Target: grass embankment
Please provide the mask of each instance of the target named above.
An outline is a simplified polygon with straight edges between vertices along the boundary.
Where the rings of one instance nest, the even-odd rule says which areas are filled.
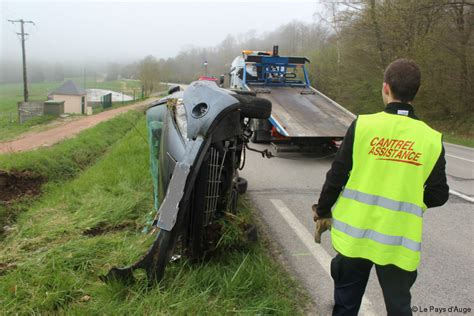
[[[132,111],[110,120],[99,124],[95,127],[84,131],[74,138],[60,143],[53,147],[49,148],[42,148],[37,150],[21,153],[0,155],[0,171],[7,171],[23,173],[25,170],[30,175],[35,175],[48,182],[44,187],[45,191],[50,185],[54,186],[61,182],[71,179],[94,163],[110,146],[128,132],[141,116],[138,112]],[[18,203],[10,203],[0,204],[0,236],[4,226],[9,224],[15,220],[15,216],[28,206],[24,199]],[[23,181],[27,183],[29,180],[27,176]]]
[[[443,133],[443,140],[446,142],[465,146],[469,147],[474,148],[474,115],[471,113],[466,113],[466,117],[453,121],[453,119],[444,121],[437,121],[433,122],[433,127],[437,129]]]
[[[137,129],[133,129],[117,143],[94,165],[70,181],[48,184],[42,197],[30,204],[27,210],[18,216],[16,224],[0,244],[0,263],[8,267],[0,277],[0,307],[6,313],[134,314],[221,314],[232,313],[255,314],[268,313],[301,314],[305,300],[294,283],[266,252],[262,244],[248,244],[244,247],[232,247],[240,239],[235,229],[230,228],[221,247],[221,252],[205,263],[193,264],[183,260],[169,265],[162,288],[156,287],[147,290],[143,282],[128,287],[116,283],[109,285],[101,283],[98,277],[106,272],[111,266],[131,263],[146,251],[153,237],[141,233],[147,214],[152,207],[152,187],[148,165],[148,146],[145,140],[145,123],[142,118]],[[23,154],[18,154],[18,160],[28,160]]]
[[[458,136],[453,135],[448,132],[444,132],[446,133],[443,133],[443,138],[444,142],[446,142],[450,143],[464,146],[474,148],[474,138],[473,138]]]
[[[51,122],[55,118],[52,116],[47,116],[35,118],[22,124],[18,124],[17,103],[23,100],[23,86],[20,82],[13,84],[0,84],[0,141],[12,139],[20,134],[30,130],[34,125],[38,131],[47,123]],[[137,81],[122,80],[118,80],[106,82],[95,82],[93,78],[87,78],[86,84],[86,88],[106,89],[120,92],[129,93],[135,90],[139,93],[141,83]],[[62,84],[62,82],[45,82],[41,83],[30,83],[28,86],[30,100],[46,100],[48,93]],[[65,78],[75,81],[78,85],[82,87],[84,83],[82,78]]]

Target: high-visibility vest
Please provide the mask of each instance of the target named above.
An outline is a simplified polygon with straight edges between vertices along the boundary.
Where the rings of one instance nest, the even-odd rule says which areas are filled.
[[[425,183],[440,156],[442,149],[441,134],[420,121],[406,116],[382,112],[374,114],[359,116],[356,124],[353,151],[353,166],[347,183],[340,195],[332,211],[333,221],[331,236],[334,249],[347,257],[366,258],[379,265],[393,264],[407,271],[414,271],[419,266],[422,236],[422,219],[426,206],[423,200]]]

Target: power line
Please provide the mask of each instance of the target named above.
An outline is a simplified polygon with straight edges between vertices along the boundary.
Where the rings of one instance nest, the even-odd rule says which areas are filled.
[[[21,32],[16,34],[21,36],[22,49],[23,71],[24,96],[24,102],[28,102],[29,94],[28,96],[27,77],[26,55],[25,48],[25,35],[30,35],[27,33],[25,33],[24,28],[24,24],[32,24],[36,26],[34,22],[32,21],[26,21],[22,19],[18,19],[20,20],[7,20],[13,24],[18,23],[20,23],[21,28]]]

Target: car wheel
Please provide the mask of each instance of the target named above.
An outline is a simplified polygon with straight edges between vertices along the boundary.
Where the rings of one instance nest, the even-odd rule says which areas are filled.
[[[270,101],[266,99],[252,96],[248,95],[234,95],[234,97],[240,101],[240,108],[242,117],[262,119],[267,119],[271,116],[272,105]]]
[[[243,194],[246,193],[248,187],[248,183],[246,179],[241,177],[237,177],[235,181],[235,185],[239,194]]]

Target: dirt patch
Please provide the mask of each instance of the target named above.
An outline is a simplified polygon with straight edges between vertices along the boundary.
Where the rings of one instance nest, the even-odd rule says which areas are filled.
[[[115,225],[110,225],[104,222],[102,222],[91,228],[84,230],[82,234],[85,236],[87,236],[91,237],[106,234],[112,232],[120,231],[129,228],[136,228],[136,224],[132,221],[129,221]]]
[[[37,195],[41,193],[41,186],[44,181],[43,177],[29,171],[22,171],[24,172],[14,171],[8,172],[0,170],[0,202],[8,202],[19,198],[25,196],[32,196]]]

